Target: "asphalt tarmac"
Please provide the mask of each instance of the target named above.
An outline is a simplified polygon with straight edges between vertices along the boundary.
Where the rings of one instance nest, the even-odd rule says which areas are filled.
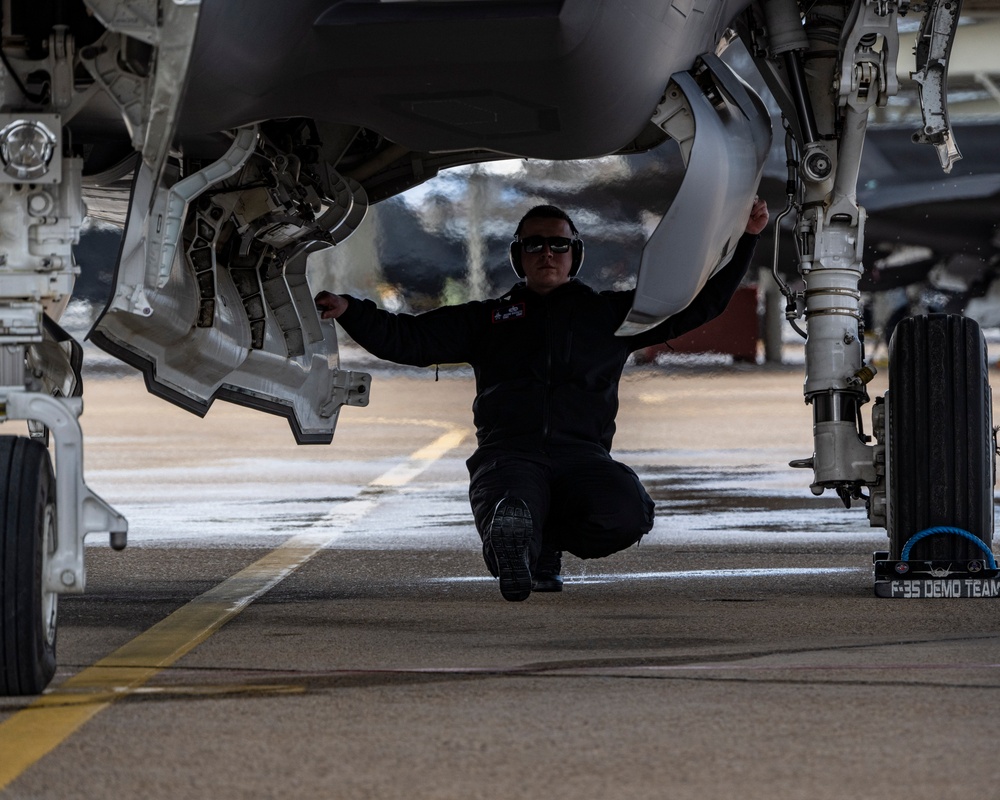
[[[884,600],[872,595],[871,553],[885,546],[885,532],[869,528],[863,511],[808,491],[808,476],[786,465],[811,453],[810,412],[801,399],[802,374],[794,368],[636,369],[624,381],[615,455],[635,468],[657,502],[657,526],[637,547],[603,561],[565,561],[566,591],[508,604],[485,572],[467,503],[464,459],[472,452],[472,379],[465,371],[377,373],[368,409],[344,409],[333,446],[296,447],[284,421],[219,402],[202,421],[149,396],[135,376],[90,380],[85,397],[87,483],[130,519],[130,548],[118,554],[97,540],[88,547],[88,592],[60,600],[58,676],[43,698],[0,698],[0,798],[478,798],[1000,798],[995,742],[1000,736],[1000,616],[995,600]]]

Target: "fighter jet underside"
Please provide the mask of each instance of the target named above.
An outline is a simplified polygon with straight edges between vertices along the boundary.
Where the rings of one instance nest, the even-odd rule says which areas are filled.
[[[514,156],[558,160],[643,152],[673,138],[687,167],[677,198],[645,246],[634,305],[620,332],[642,331],[684,308],[732,252],[757,188],[772,136],[768,114],[757,95],[717,57],[736,35],[745,42],[783,112],[790,165],[785,218],[792,220],[804,292],[788,294],[790,320],[807,325],[805,399],[814,409],[815,453],[795,465],[812,471],[811,488],[866,502],[872,524],[888,528],[890,544],[880,566],[880,593],[912,595],[921,563],[978,581],[997,577],[991,549],[994,446],[984,345],[974,322],[945,316],[906,321],[892,344],[889,394],[875,401],[870,438],[861,422],[871,370],[866,360],[860,306],[865,213],[856,198],[868,113],[896,93],[897,18],[919,10],[907,0],[527,0],[300,0],[278,4],[261,0],[3,0],[3,97],[0,119],[0,420],[28,419],[31,437],[0,437],[4,505],[0,565],[0,626],[0,693],[39,693],[53,675],[58,594],[84,591],[83,537],[110,532],[113,547],[125,546],[126,520],[87,488],[81,472],[79,347],[57,326],[78,272],[71,255],[89,203],[125,225],[113,295],[90,338],[143,373],[149,390],[199,415],[220,398],[285,416],[300,443],[329,443],[342,404],[366,405],[370,376],[340,369],[334,329],[318,320],[304,272],[308,255],[350,237],[372,203],[399,193],[448,167]],[[917,54],[925,122],[915,138],[934,147],[945,171],[960,157],[946,113],[947,66],[960,4],[933,0],[925,4]],[[45,446],[52,435],[55,472]]]

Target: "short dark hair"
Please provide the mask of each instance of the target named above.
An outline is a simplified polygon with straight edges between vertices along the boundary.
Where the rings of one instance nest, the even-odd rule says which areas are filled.
[[[558,219],[563,220],[568,223],[571,231],[574,236],[578,236],[579,233],[572,220],[566,212],[556,206],[550,205],[538,205],[533,207],[523,216],[519,222],[515,232],[515,237],[519,237],[523,227],[524,222],[529,219],[538,218]]]

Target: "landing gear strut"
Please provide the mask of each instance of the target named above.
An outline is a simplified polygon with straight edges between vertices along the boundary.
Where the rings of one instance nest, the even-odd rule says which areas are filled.
[[[860,414],[874,370],[866,361],[860,290],[866,214],[855,195],[869,110],[896,93],[897,17],[907,12],[909,0],[759,0],[742,35],[755,44],[754,55],[784,113],[798,156],[790,176],[786,214],[795,211],[795,236],[805,290],[798,298],[785,289],[793,317],[798,308],[807,321],[805,399],[814,409],[814,454],[792,464],[813,470],[812,490],[816,495],[832,489],[844,500],[866,499],[871,525],[887,527],[891,549],[876,555],[876,592],[884,596],[1000,596],[1000,586],[992,553],[995,454],[985,344],[975,322],[946,315],[908,320],[898,326],[890,350],[889,393],[877,401],[872,415],[876,443],[863,433]],[[924,105],[930,105],[921,139],[937,146],[946,172],[958,155],[948,128],[941,55],[949,50],[960,4],[930,0],[924,14],[936,23],[923,26],[916,51]]]

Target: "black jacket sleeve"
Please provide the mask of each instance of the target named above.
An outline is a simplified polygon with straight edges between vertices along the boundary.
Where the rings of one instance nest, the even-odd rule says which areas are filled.
[[[370,300],[361,300],[345,295],[349,307],[337,320],[354,341],[376,357],[402,364],[421,366],[442,363],[458,363],[469,362],[473,360],[474,327],[480,302],[443,307],[417,315],[391,313],[380,309]]]
[[[740,239],[729,263],[715,274],[686,308],[646,332],[629,337],[632,351],[665,342],[697,328],[716,317],[723,312],[743,279],[751,262],[759,235],[745,233]]]

